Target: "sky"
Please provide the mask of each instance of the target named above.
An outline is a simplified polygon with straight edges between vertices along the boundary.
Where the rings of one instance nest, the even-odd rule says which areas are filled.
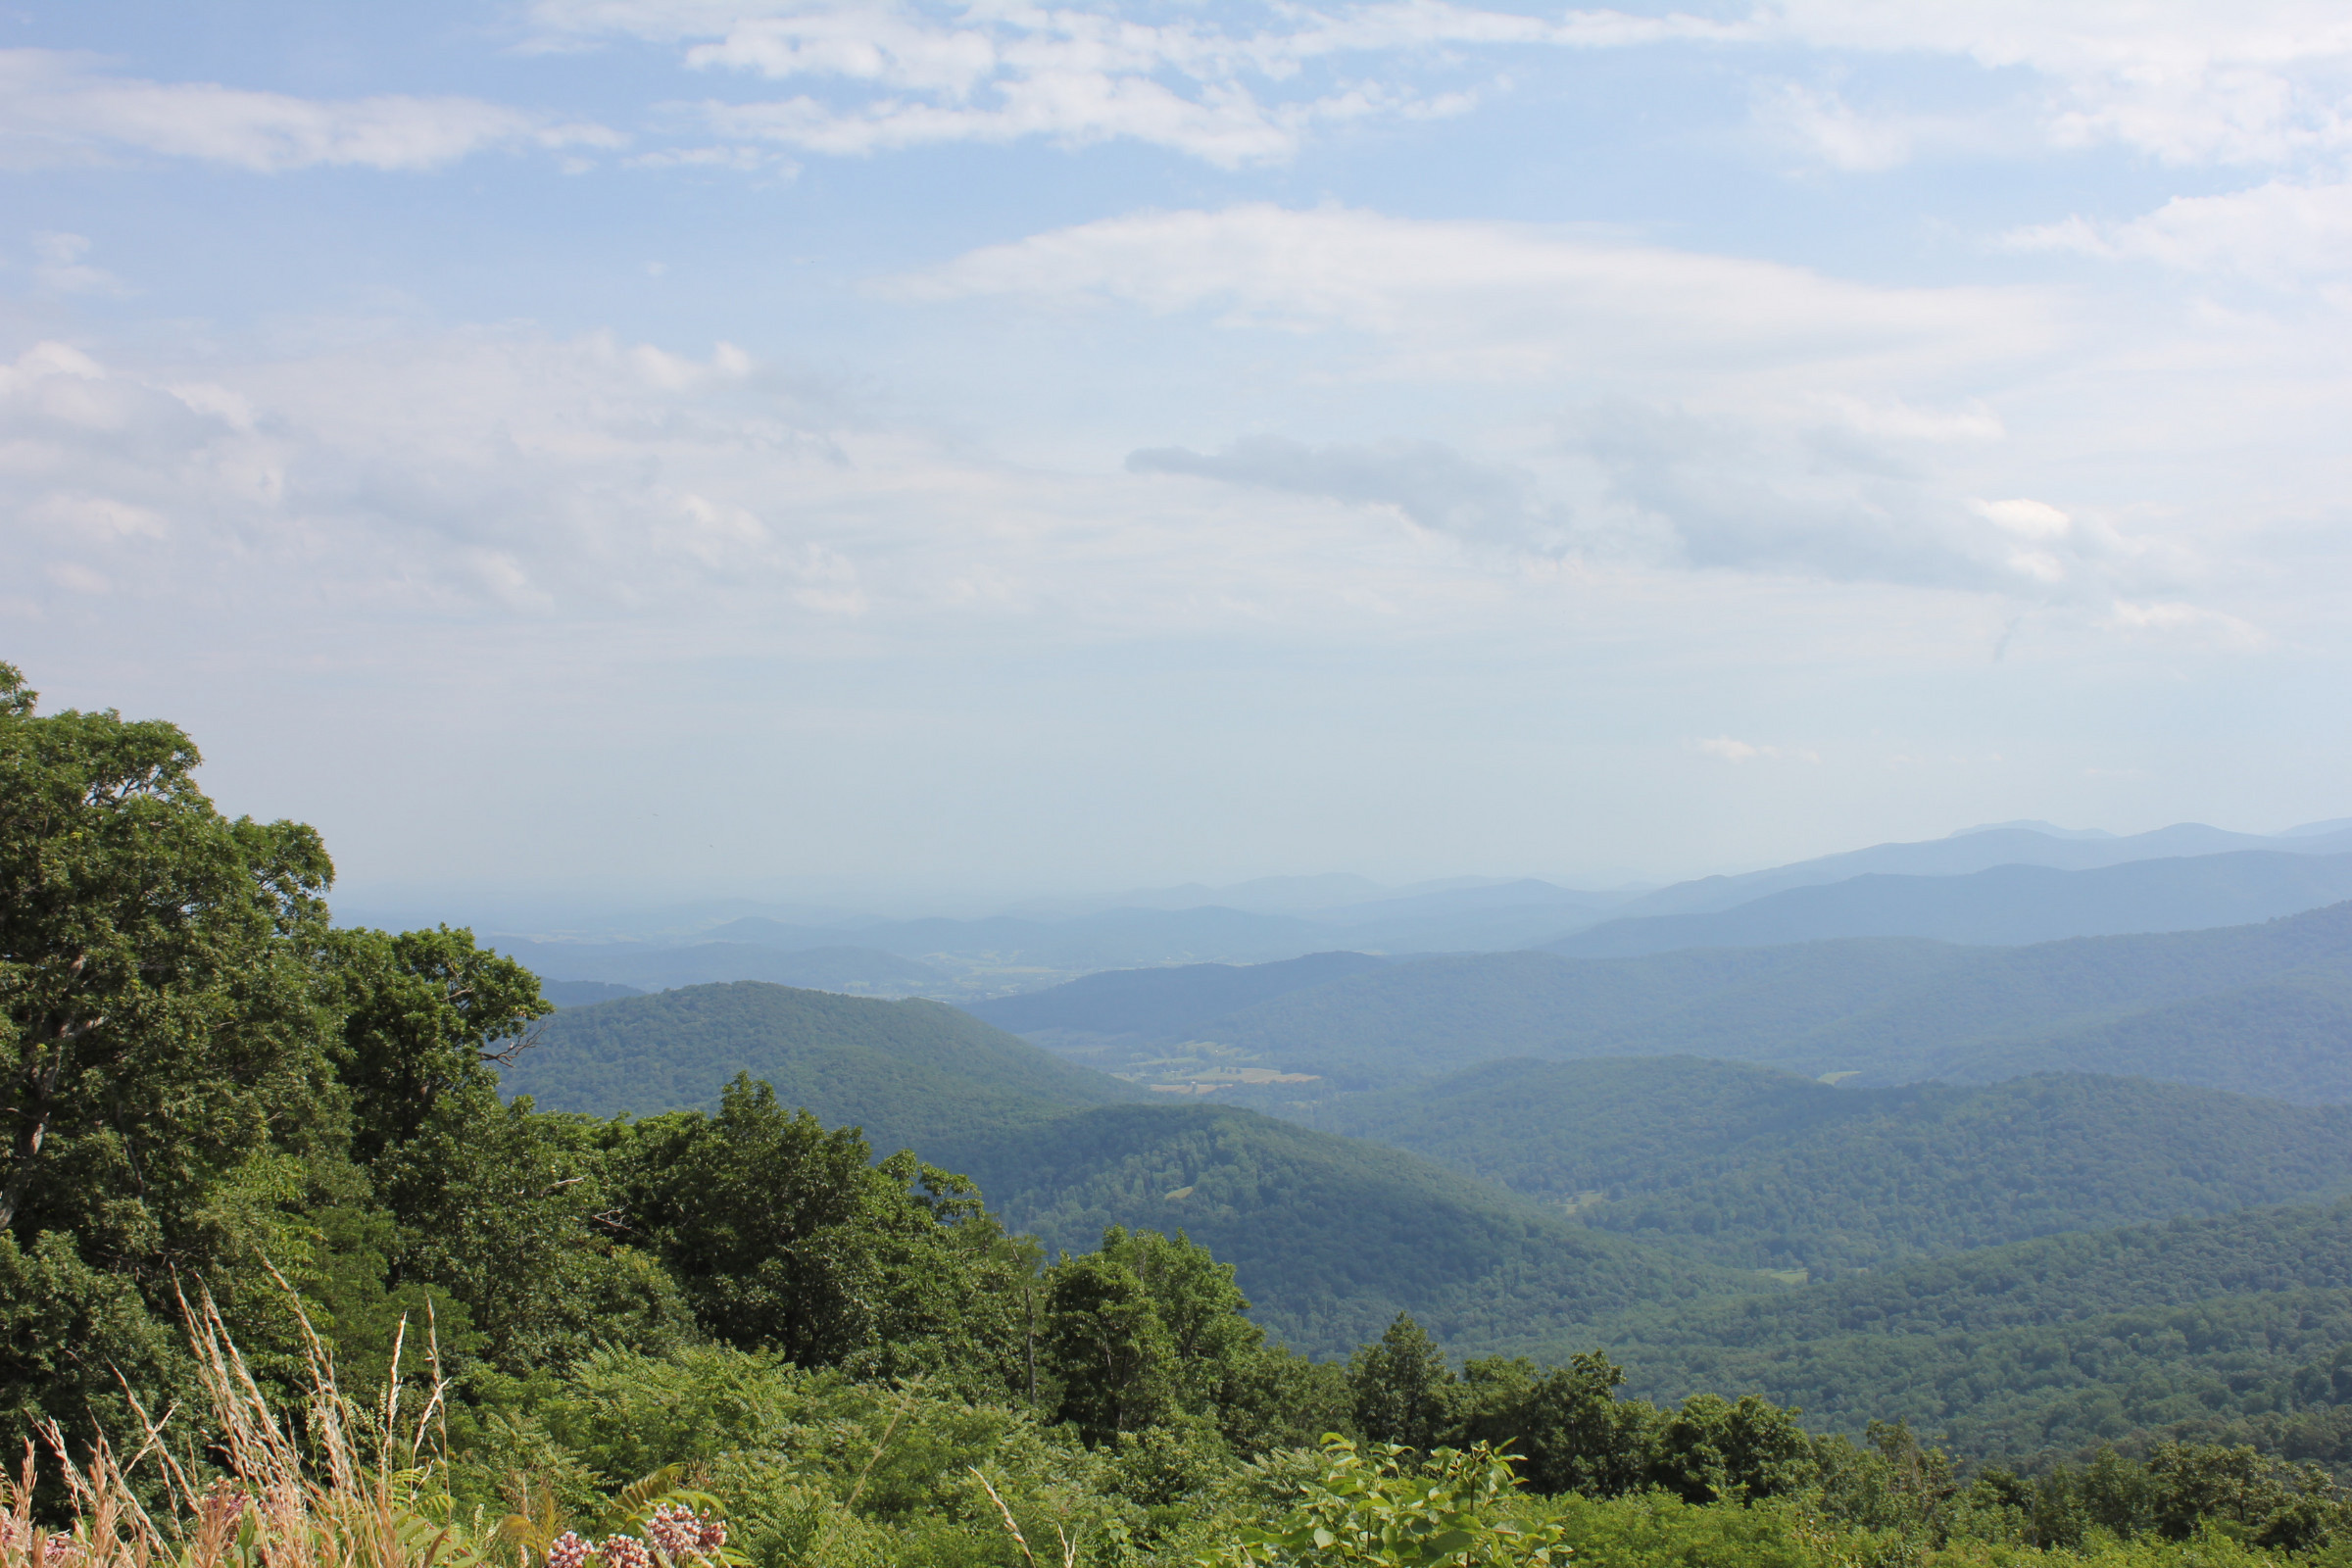
[[[114,708],[185,725],[223,808],[318,824],[351,897],[643,898],[987,887],[1023,892],[1351,870],[1383,880],[1533,873],[1598,886],[1733,869],[2023,816],[2130,832],[2186,819],[2256,832],[2350,813],[2352,489],[2352,14],[2339,4],[1812,0],[1584,10],[1475,4],[896,4],[852,0],[0,2],[0,650],[55,707]]]

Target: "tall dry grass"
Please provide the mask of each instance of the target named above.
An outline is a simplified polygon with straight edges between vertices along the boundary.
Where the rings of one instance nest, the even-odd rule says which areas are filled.
[[[446,1395],[436,1345],[428,1343],[429,1380],[418,1390],[403,1377],[406,1322],[395,1342],[391,1374],[381,1398],[363,1405],[344,1396],[336,1383],[331,1354],[303,1318],[311,1386],[298,1421],[273,1407],[241,1356],[210,1296],[182,1305],[210,1421],[200,1440],[174,1431],[172,1411],[151,1412],[126,1392],[144,1436],[135,1452],[122,1457],[99,1436],[78,1451],[53,1419],[27,1441],[18,1479],[0,1481],[0,1568],[529,1568],[529,1549],[457,1522],[434,1483],[438,1452],[432,1443]],[[74,1517],[70,1530],[45,1532],[33,1520],[34,1491],[43,1470],[63,1485]]]

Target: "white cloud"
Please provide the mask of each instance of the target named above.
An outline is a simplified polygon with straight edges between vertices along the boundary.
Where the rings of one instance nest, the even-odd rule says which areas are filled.
[[[1818,49],[1959,56],[1990,70],[2024,70],[2038,79],[2022,108],[2044,145],[2067,148],[2115,143],[2177,165],[2283,163],[2352,147],[2352,17],[2331,0],[2249,0],[2227,6],[2179,5],[2153,8],[2128,0],[2082,0],[2062,6],[2032,0],[1927,0],[1892,6],[1870,0],[1779,0],[1759,11],[1773,36]],[[1907,118],[1899,115],[1874,122],[1842,125],[1843,145],[1869,159],[1911,150],[1895,146]],[[1984,116],[1984,136],[2002,137],[2001,120],[2016,120],[2021,106],[2004,104]],[[1833,104],[1828,124],[1840,123]]]
[[[1794,760],[1817,765],[1821,760],[1817,752],[1807,749],[1756,744],[1742,741],[1726,735],[1691,742],[1692,749],[1702,754],[1736,763],[1741,763],[1758,760]]]
[[[1314,363],[1362,387],[1482,383],[1522,424],[1475,454],[1417,435],[1315,445],[1268,432],[1221,449],[1144,447],[1130,467],[1388,509],[1435,532],[1540,557],[1936,587],[2084,604],[2180,592],[2202,569],[2195,551],[2124,532],[2111,507],[2082,519],[2046,501],[1985,492],[2014,441],[1984,391],[2084,370],[2068,358],[2088,318],[2034,291],[1875,288],[1779,265],[1679,252],[1575,231],[1513,224],[1409,220],[1330,206],[1302,213],[1263,206],[1141,215],[1043,233],[888,282],[887,295],[929,303],[1009,297],[1049,316],[1129,306],[1147,318],[1202,315],[1227,331],[1276,341],[1333,340]],[[1528,400],[1557,412],[1530,424]]]
[[[1757,122],[1834,168],[1847,172],[1877,172],[1898,168],[1925,151],[2006,151],[2017,139],[2014,129],[1987,119],[1953,115],[1929,116],[1908,112],[1868,112],[1857,109],[1837,92],[1798,82],[1776,83],[1759,93],[1754,112]]]
[[[1114,9],[854,0],[711,5],[702,0],[542,0],[533,13],[551,46],[616,35],[679,45],[688,66],[815,88],[781,100],[704,105],[709,124],[720,136],[761,138],[816,153],[855,154],[950,141],[1003,142],[1037,137],[1077,145],[1121,137],[1168,147],[1225,168],[1284,160],[1313,127],[1376,117],[1405,118],[1461,112],[1477,94],[1407,81],[1411,66],[1448,50],[1507,47],[1611,48],[1665,41],[1743,37],[1753,29],[1693,17],[1574,11],[1557,20],[1420,0],[1310,10],[1277,5],[1146,20]],[[1363,61],[1363,74],[1341,74],[1339,65]]]
[[[1307,330],[1341,327],[1380,335],[1396,347],[1392,373],[1508,380],[1572,373],[1639,381],[1646,372],[1676,383],[1699,364],[1728,375],[1783,373],[1792,363],[1871,384],[1898,366],[1906,375],[2042,353],[2064,332],[2051,301],[2032,291],[1986,287],[1886,288],[1841,281],[1794,267],[1635,244],[1564,230],[1498,222],[1414,220],[1335,206],[1299,211],[1252,203],[1214,211],[1149,213],[1092,222],[972,252],[951,263],[881,286],[892,297],[939,301],[1008,295],[1057,303],[1116,299],[1161,314],[1212,308],[1229,323]]]
[[[2232,274],[2275,286],[2293,287],[2352,274],[2352,183],[2275,180],[2250,189],[2212,196],[2175,198],[2157,210],[2125,222],[2095,222],[2079,217],[2014,231],[2004,239],[2012,249],[2062,250],[2106,257],[2142,259],[2183,271]]]
[[[35,261],[31,273],[38,286],[60,293],[82,294],[121,294],[129,292],[122,282],[108,272],[85,262],[92,245],[86,236],[58,232],[38,232],[31,238]]]
[[[327,165],[414,172],[441,167],[482,151],[506,148],[615,147],[622,138],[599,125],[568,122],[469,98],[382,96],[329,102],[206,83],[170,83],[107,74],[84,57],[34,49],[0,50],[0,166],[21,169],[102,162],[132,156],[190,159],[268,173]]]
[[[1970,510],[2004,531],[2026,539],[2038,541],[2064,539],[2071,530],[2072,520],[2066,513],[2045,503],[2025,498],[1997,501],[1971,500]]]
[[[1239,5],[1209,11],[874,0],[542,0],[532,10],[545,47],[575,47],[616,36],[675,46],[689,65],[807,87],[780,102],[711,106],[715,125],[817,152],[855,153],[939,141],[1044,137],[1074,144],[1123,136],[1168,146],[1224,166],[1288,158],[1315,125],[1372,115],[1403,116],[1468,101],[1422,78],[1489,79],[1513,51],[1688,45],[1798,47],[1825,56],[1945,55],[1983,67],[1995,100],[1951,113],[1856,106],[1817,83],[1788,83],[1760,94],[1758,118],[1840,170],[1885,171],[1931,149],[1997,152],[2117,144],[2173,164],[2284,164],[2352,147],[2352,32],[2339,6],[2315,0],[2157,9],[2116,0],[2055,6],[2025,0],[1771,0],[1720,17],[1591,9],[1539,17],[1426,0],[1319,6]]]
[[[2118,600],[2098,623],[2106,629],[2120,632],[2196,637],[2229,648],[2248,650],[2270,647],[2272,638],[2256,626],[2239,617],[2211,609],[2180,602],[2136,603]]]

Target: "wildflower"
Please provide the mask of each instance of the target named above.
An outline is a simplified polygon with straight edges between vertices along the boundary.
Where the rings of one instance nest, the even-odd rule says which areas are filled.
[[[653,1568],[652,1554],[646,1544],[635,1538],[616,1535],[606,1540],[597,1550],[607,1568]]]
[[[546,1557],[547,1568],[582,1568],[592,1551],[589,1544],[572,1531],[566,1531],[548,1546]]]
[[[664,1505],[654,1510],[645,1526],[645,1537],[655,1548],[672,1559],[702,1556],[714,1551],[724,1544],[727,1533],[723,1522],[699,1512],[682,1503]]]

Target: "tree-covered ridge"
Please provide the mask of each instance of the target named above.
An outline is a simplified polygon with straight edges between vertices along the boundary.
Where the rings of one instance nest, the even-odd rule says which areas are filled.
[[[1229,1107],[1143,1104],[1102,1108],[948,1143],[927,1154],[974,1176],[1008,1225],[1037,1235],[1050,1248],[1084,1249],[1109,1225],[1184,1232],[1234,1266],[1260,1318],[1288,1343],[1318,1355],[1347,1351],[1406,1310],[1434,1325],[1451,1346],[1476,1347],[1523,1337],[1541,1324],[1557,1333],[1640,1306],[1749,1283],[1590,1229],[1412,1155]]]
[[[2352,976],[2352,903],[2254,925],[2170,934],[2086,938],[2017,948],[1964,948],[1912,939],[1852,939],[1755,949],[1688,950],[1632,958],[1577,959],[1536,952],[1414,959],[1288,993],[1199,1026],[1201,1036],[1323,1082],[1268,1101],[1310,1103],[1337,1094],[1392,1088],[1498,1058],[1693,1054],[1779,1066],[1810,1076],[1844,1071],[1876,1085],[1942,1078],[1980,1082],[2037,1070],[2129,1073],[2310,1103],[2352,1102],[2352,1059],[2325,1049],[2327,1025],[2339,1014],[2338,984]]]
[[[1570,1204],[1585,1225],[1677,1245],[1691,1255],[1732,1266],[1836,1272],[2034,1238],[2274,1203],[2352,1188],[2352,1108],[2302,1107],[2139,1079],[2046,1074],[1981,1087],[1838,1088],[1772,1069],[1686,1056],[1488,1063],[1430,1085],[1339,1101],[1321,1118],[1336,1130],[1388,1143],[1536,1198]]]
[[[533,1048],[503,1069],[508,1094],[529,1094],[542,1108],[609,1115],[715,1105],[721,1087],[741,1072],[770,1082],[787,1103],[809,1107],[828,1122],[862,1126],[877,1148],[926,1148],[974,1129],[1131,1098],[1140,1092],[1107,1076],[1068,1062],[945,1004],[919,1000],[889,1002],[746,981],[625,998],[565,1011],[538,1026]]]

